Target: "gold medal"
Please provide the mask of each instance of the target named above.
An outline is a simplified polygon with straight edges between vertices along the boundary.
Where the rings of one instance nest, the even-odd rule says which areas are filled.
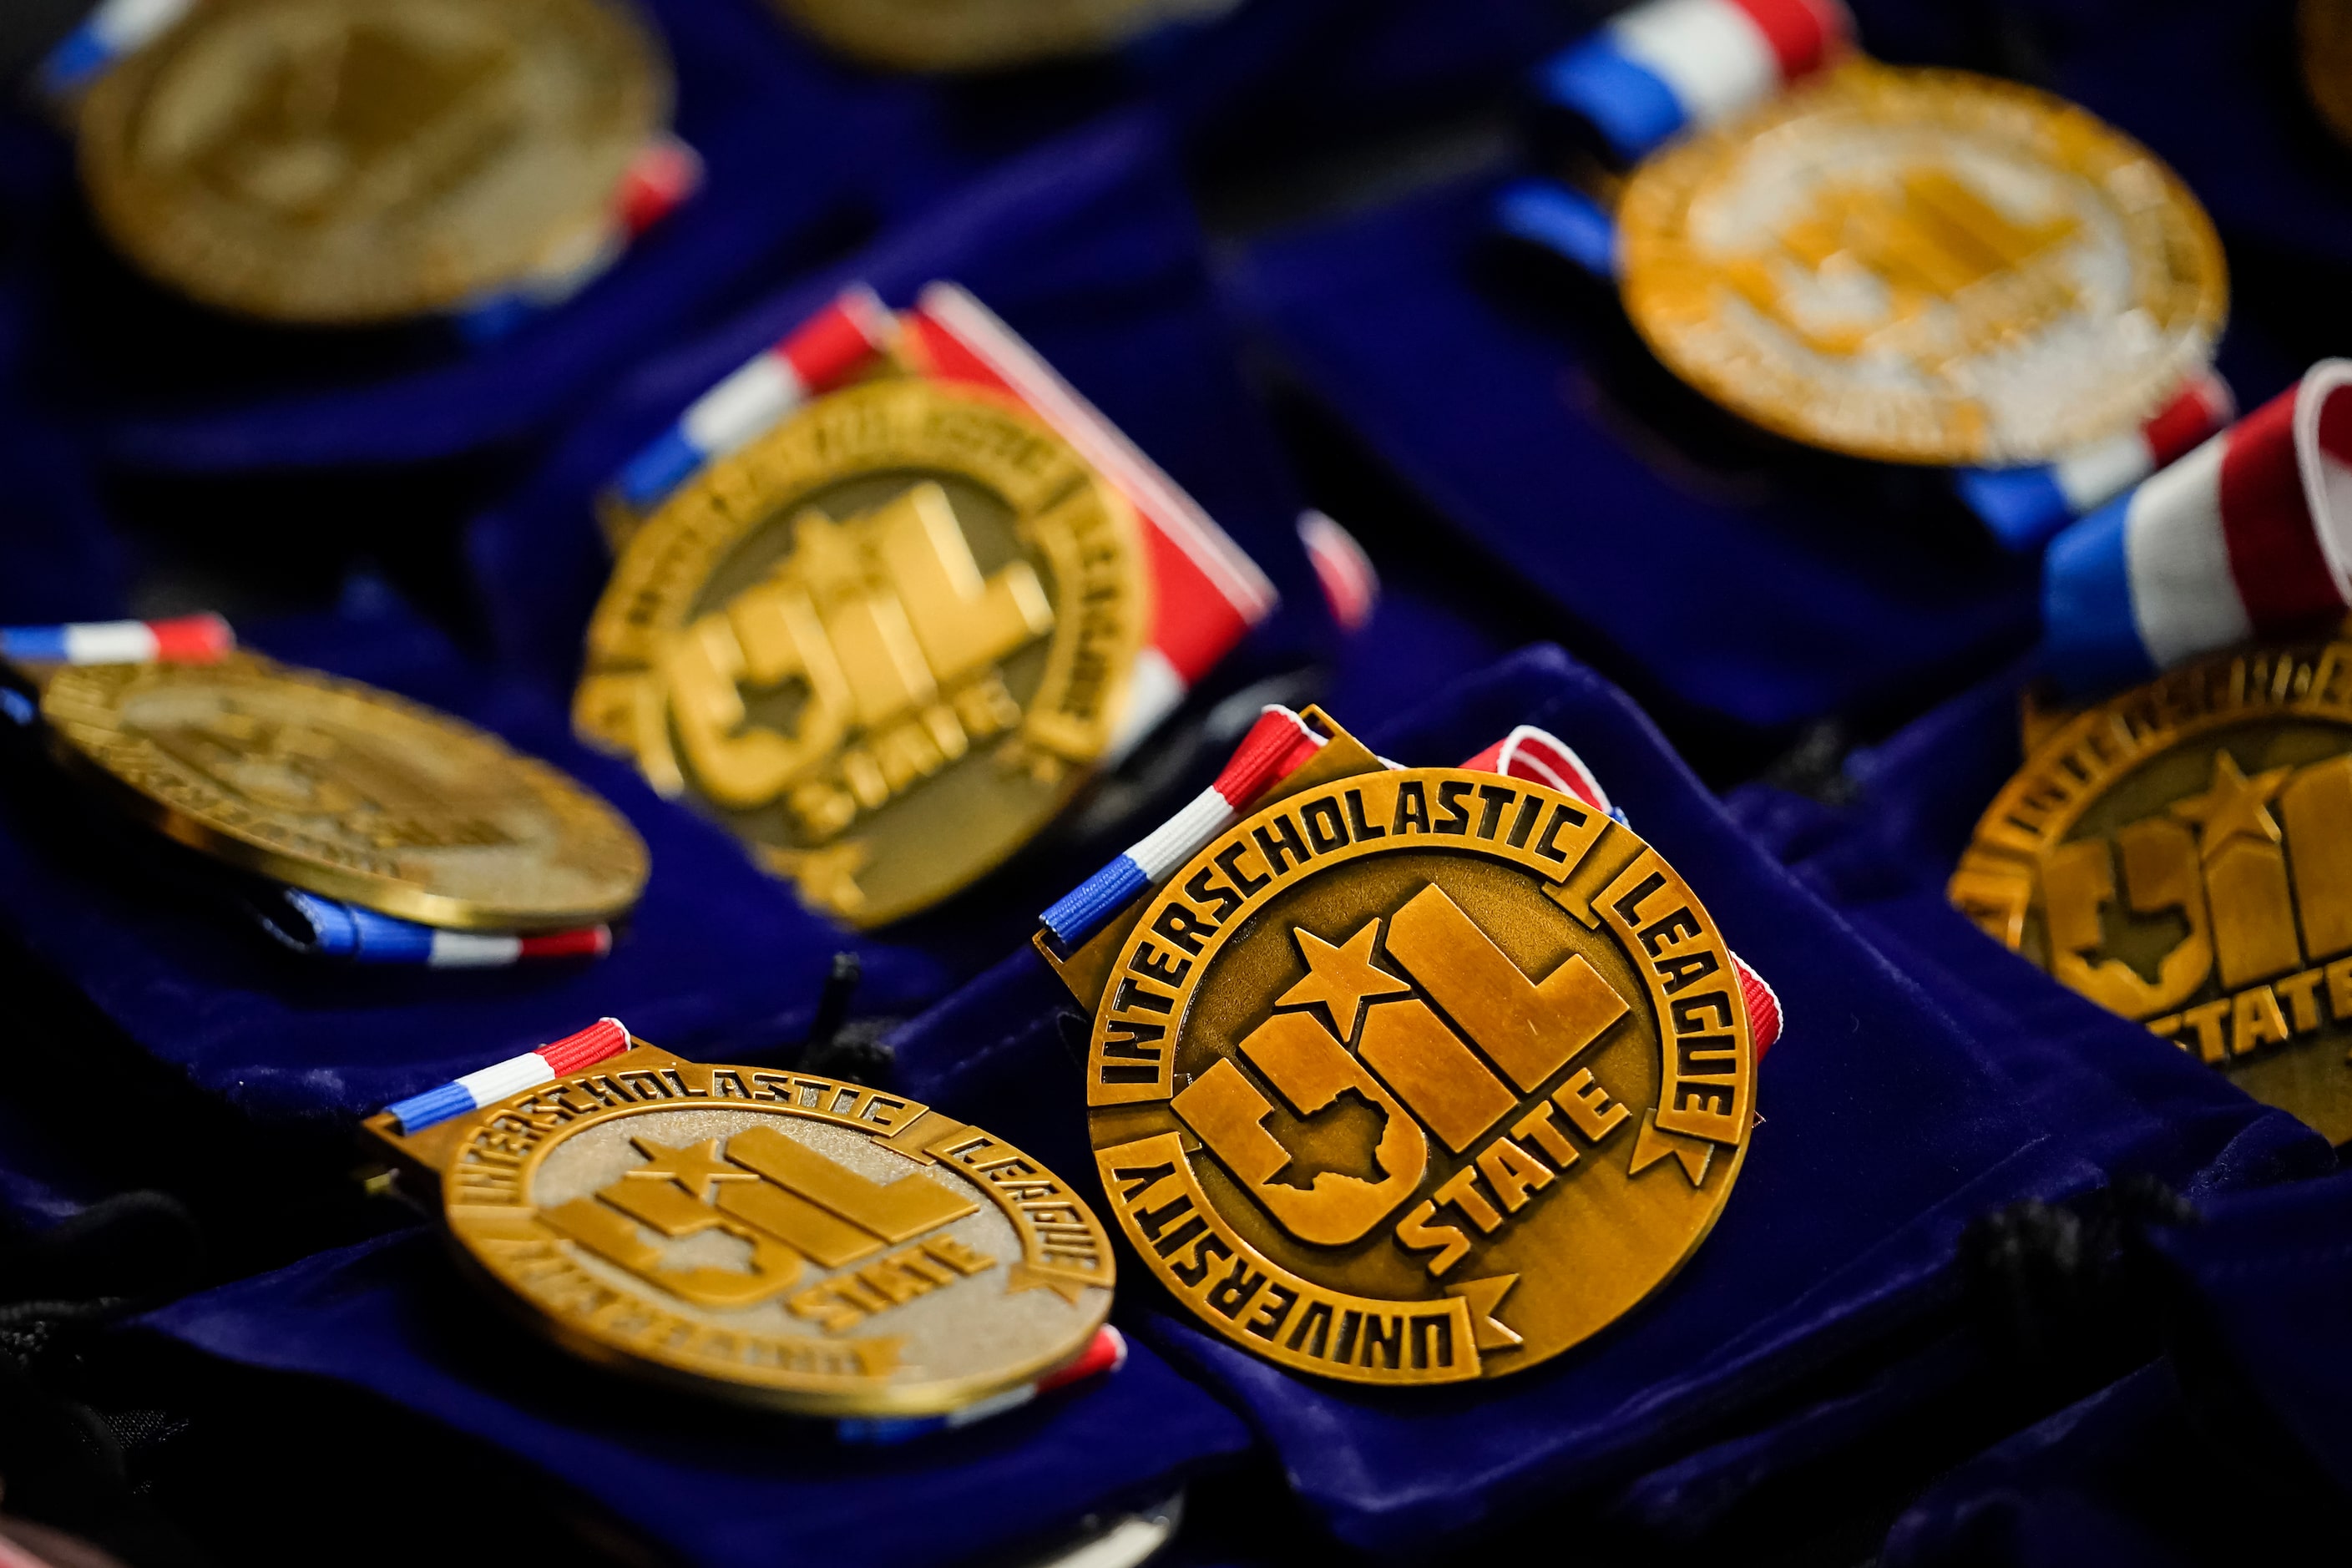
[[[2224,259],[2209,218],[2176,176],[2151,153],[2080,109],[2028,89],[1962,73],[1852,64],[1800,84],[1750,115],[1655,155],[1633,173],[1618,210],[1625,307],[1643,339],[1675,373],[1743,417],[1794,440],[1861,458],[1944,466],[2045,462],[2150,416],[2209,361],[2227,309]]]
[[[372,910],[446,929],[532,931],[596,924],[624,913],[637,900],[649,871],[645,844],[613,807],[561,773],[462,721],[377,689],[242,653],[211,664],[97,665],[58,669],[47,680],[40,709],[63,763],[102,784],[130,810],[175,839],[253,872]]]
[[[670,87],[667,64],[643,26],[614,0],[205,0],[171,31],[97,80],[79,111],[81,173],[98,218],[121,250],[157,279],[215,308],[292,323],[353,324],[431,313],[585,258],[605,239],[614,192],[632,158],[668,121]]]
[[[2302,0],[2297,14],[2299,67],[2305,89],[2323,122],[2339,141],[2352,145],[2352,0]]]
[[[775,0],[781,10],[827,46],[851,58],[887,69],[941,73],[997,68],[1106,50],[1153,26],[1172,22],[1205,20],[1231,9],[1238,0],[963,0],[945,5],[934,0]]]
[[[1500,1377],[1541,1363],[1596,1333],[1660,1288],[1705,1237],[1719,1215],[1744,1159],[1753,1111],[1753,1050],[1735,965],[1706,909],[1677,873],[1633,833],[1561,792],[1487,773],[1388,768],[1340,734],[1257,811],[1212,843],[1109,932],[1087,1067],[1091,1134],[1104,1187],[1139,1257],[1199,1319],[1234,1343],[1286,1367],[1352,1382],[1409,1385]],[[1064,977],[1099,959],[1084,948]]]
[[[434,1189],[459,1253],[561,1344],[586,1357],[698,1391],[823,1416],[895,1416],[950,1412],[1035,1378],[1079,1355],[1108,1317],[1115,1272],[1107,1234],[1084,1202],[1054,1174],[1004,1142],[899,1096],[797,1072],[694,1064],[637,1042],[625,1054],[405,1137],[389,1111],[367,1123],[409,1176]]]
[[[2237,652],[2189,665],[2057,723],[2043,716],[2027,763],[1988,808],[1948,889],[1952,902],[1988,931],[2074,989],[2215,1065],[2257,1099],[2292,1111],[2338,1144],[2352,1137],[2352,642],[2336,640]]]
[[[929,907],[998,865],[1045,825],[1086,781],[1108,743],[1150,614],[1137,523],[1129,507],[1067,444],[1005,397],[910,377],[868,383],[823,397],[680,488],[632,536],[592,623],[574,720],[583,735],[632,754],[660,792],[691,800],[743,837],[768,868],[795,879],[809,902],[856,925],[874,925]]]

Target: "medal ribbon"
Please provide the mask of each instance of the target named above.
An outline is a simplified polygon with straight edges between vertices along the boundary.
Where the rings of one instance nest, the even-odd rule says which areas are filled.
[[[1533,84],[1540,103],[1588,129],[1594,150],[1622,167],[1685,132],[1713,126],[1772,98],[1790,83],[1835,62],[1852,49],[1855,25],[1843,0],[1649,0],[1620,14],[1591,37],[1539,66]]]
[[[1325,742],[1295,710],[1269,704],[1213,785],[1158,828],[1043,913],[1041,922],[1064,952],[1072,951],[1129,903],[1174,874],[1249,809],[1265,793],[1312,758]],[[1461,765],[1463,769],[1523,779],[1568,794],[1605,816],[1631,826],[1579,755],[1558,738],[1534,726],[1522,725]],[[1783,1014],[1776,993],[1745,961],[1733,954],[1759,1060],[1781,1033]]]
[[[974,297],[952,283],[932,282],[895,322],[870,289],[857,285],[691,404],[672,426],[626,463],[613,482],[611,496],[625,510],[642,517],[714,461],[767,434],[809,399],[849,384],[878,363],[893,339],[925,377],[948,384],[982,386],[1011,397],[1069,444],[1132,508],[1139,520],[1152,585],[1152,626],[1135,666],[1108,760],[1115,763],[1180,705],[1189,689],[1276,606],[1279,596],[1259,568],[1181,488]]]
[[[236,639],[230,625],[217,615],[202,614],[163,620],[131,620],[0,628],[0,657],[12,661],[79,666],[124,663],[215,663],[235,650]]]
[[[2352,608],[2352,360],[2320,361],[2296,384],[2058,536],[2048,548],[2043,585],[2046,664],[2063,687],[2077,695],[2140,682],[2183,661],[2249,640],[2320,630]]]
[[[1345,633],[1355,633],[1370,623],[1378,605],[1381,585],[1377,570],[1360,545],[1344,528],[1320,510],[1310,509],[1301,514],[1296,525],[1298,537],[1317,577],[1334,621]]]

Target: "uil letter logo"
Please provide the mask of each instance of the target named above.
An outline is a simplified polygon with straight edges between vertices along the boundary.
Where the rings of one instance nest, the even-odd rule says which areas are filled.
[[[1273,1012],[1240,1042],[1239,1055],[1257,1075],[1223,1058],[1175,1097],[1172,1109],[1288,1233],[1304,1242],[1339,1247],[1360,1240],[1412,1195],[1428,1171],[1430,1136],[1460,1154],[1628,1011],[1624,999],[1580,956],[1567,957],[1539,983],[1532,982],[1442,889],[1425,887],[1388,918],[1374,917],[1337,944],[1300,926],[1292,933],[1309,973],[1276,999]],[[1297,1117],[1313,1117],[1352,1090],[1384,1119],[1373,1156],[1378,1180],[1324,1169],[1304,1186],[1282,1179],[1297,1157],[1267,1126],[1276,1109],[1258,1085],[1260,1077]],[[1374,953],[1381,946],[1391,967],[1383,967]]]

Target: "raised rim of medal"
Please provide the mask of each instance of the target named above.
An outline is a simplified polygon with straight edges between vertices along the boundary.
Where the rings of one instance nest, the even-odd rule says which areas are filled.
[[[380,912],[449,930],[530,932],[617,920],[635,906],[650,877],[650,854],[642,837],[618,808],[553,764],[518,751],[487,730],[399,695],[328,673],[278,664],[259,655],[241,652],[213,665],[86,666],[60,672],[43,697],[43,712],[58,742],[51,749],[67,767],[106,790],[128,814],[182,845],[293,886]],[[573,907],[524,909],[433,891],[401,878],[349,869],[296,854],[173,805],[120,774],[95,753],[94,742],[127,733],[119,727],[120,700],[150,684],[218,680],[226,674],[233,683],[284,682],[318,691],[331,700],[391,712],[484,752],[485,764],[508,769],[559,825],[587,828],[607,840],[607,848],[628,859],[625,891],[607,900]],[[101,705],[85,689],[124,669],[131,672]]]
[[[491,1285],[507,1310],[567,1351],[616,1371],[684,1392],[718,1396],[731,1402],[807,1417],[895,1417],[948,1414],[1034,1380],[1082,1352],[1109,1316],[1115,1288],[1098,1285],[1096,1307],[1057,1349],[1009,1368],[951,1379],[851,1390],[793,1385],[789,1373],[769,1369],[747,1369],[754,1376],[729,1376],[701,1360],[665,1355],[615,1342],[540,1306],[475,1248],[457,1213],[461,1208],[444,1182],[443,1207],[446,1242],[462,1264]],[[566,1126],[528,1154],[517,1175],[523,1189],[552,1148],[579,1131],[631,1115],[682,1109],[673,1104],[641,1102],[633,1105],[604,1108]],[[757,1114],[810,1117],[804,1107],[769,1102],[723,1102]],[[950,1173],[987,1204],[994,1201],[969,1173]],[[538,1093],[592,1075],[578,1072],[540,1087]],[[462,1137],[449,1146],[451,1162],[467,1146]],[[1004,1144],[1040,1169],[1046,1168],[1031,1154]],[[1081,1203],[1084,1197],[1057,1175],[1054,1179]],[[1111,1229],[1093,1215],[1108,1244]],[[794,1073],[794,1077],[826,1082],[817,1075]],[[714,1071],[731,1064],[700,1064]],[[496,1111],[495,1106],[475,1114],[478,1119]],[[735,1068],[744,1073],[772,1069]]]
[[[509,255],[387,282],[374,268],[354,274],[343,258],[328,266],[220,236],[223,207],[212,203],[209,216],[173,202],[173,185],[135,169],[128,147],[148,91],[194,37],[236,14],[279,7],[289,0],[205,0],[156,40],[114,67],[91,85],[74,110],[79,178],[92,214],[120,256],[152,282],[223,313],[276,324],[332,328],[393,324],[448,310],[480,294],[529,279],[533,259],[584,223],[599,222],[630,159],[670,121],[675,95],[675,74],[659,32],[632,0],[500,0],[474,8],[514,11],[520,26],[592,58],[592,75],[613,85],[597,100],[611,131],[595,163],[609,171],[583,176],[576,210],[550,220],[541,231],[511,243]],[[214,237],[209,245],[181,244],[189,225]],[[566,13],[557,23],[538,15],[556,7]]]

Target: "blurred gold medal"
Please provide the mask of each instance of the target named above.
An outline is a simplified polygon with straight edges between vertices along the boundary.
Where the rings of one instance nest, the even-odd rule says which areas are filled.
[[[782,12],[830,47],[858,60],[890,70],[948,72],[992,69],[1103,51],[1161,24],[1213,17],[1232,8],[1238,0],[773,0]]]
[[[2302,0],[2296,14],[2300,73],[2311,100],[2326,126],[2340,141],[2352,146],[2352,0]]]
[[[1630,176],[1618,210],[1625,309],[1652,350],[1682,378],[1743,417],[1796,441],[1864,458],[1945,466],[2042,462],[2128,428],[2155,412],[2209,362],[2227,309],[2224,258],[2209,218],[2176,176],[2149,153],[2079,108],[2028,89],[1967,74],[1853,63],[1799,84],[1751,114],[1649,158]]]
[[[1128,506],[1063,439],[1001,395],[908,377],[868,383],[821,398],[678,489],[632,535],[592,622],[574,721],[583,735],[634,755],[657,790],[691,800],[729,826],[813,904],[859,926],[880,923],[929,907],[994,868],[1041,829],[1082,785],[1109,742],[1150,613],[1137,522]]]
[[[2073,988],[2217,1066],[2255,1098],[2292,1111],[2338,1144],[2352,1138],[2352,642],[2329,640],[2208,658],[2044,729],[2022,769],[1988,808],[1948,889],[1952,902],[1988,931]]]
[[[205,0],[166,34],[98,79],[80,108],[82,176],[100,224],[130,259],[159,280],[212,307],[290,323],[353,324],[431,313],[584,259],[605,239],[616,187],[633,157],[667,121],[671,89],[667,64],[647,32],[616,0]]]
[[[1066,1184],[1008,1143],[904,1098],[798,1072],[694,1064],[640,1043],[627,1053],[404,1138],[390,1112],[367,1123],[405,1171],[433,1187],[460,1253],[557,1342],[587,1357],[694,1390],[820,1416],[898,1416],[949,1412],[1034,1379],[1081,1353],[1108,1317],[1116,1269],[1103,1226]]]
[[[1739,1173],[1753,1116],[1753,1051],[1735,965],[1704,905],[1653,847],[1563,793],[1490,773],[1445,769],[1386,770],[1343,735],[1291,781],[1316,780],[1258,811],[1202,850],[1116,932],[1092,1036],[1087,1074],[1091,1131],[1104,1188],[1139,1256],[1202,1322],[1237,1345],[1290,1368],[1353,1382],[1413,1385],[1499,1377],[1539,1363],[1595,1334],[1664,1285],[1710,1231]],[[1334,758],[1350,751],[1369,770],[1331,777]]]
[[[215,664],[99,665],[58,669],[48,679],[40,705],[62,763],[101,784],[132,813],[180,842],[285,883],[404,919],[457,930],[535,931],[588,925],[618,917],[635,904],[649,874],[646,846],[614,809],[561,772],[457,720],[371,687],[236,653]]]

